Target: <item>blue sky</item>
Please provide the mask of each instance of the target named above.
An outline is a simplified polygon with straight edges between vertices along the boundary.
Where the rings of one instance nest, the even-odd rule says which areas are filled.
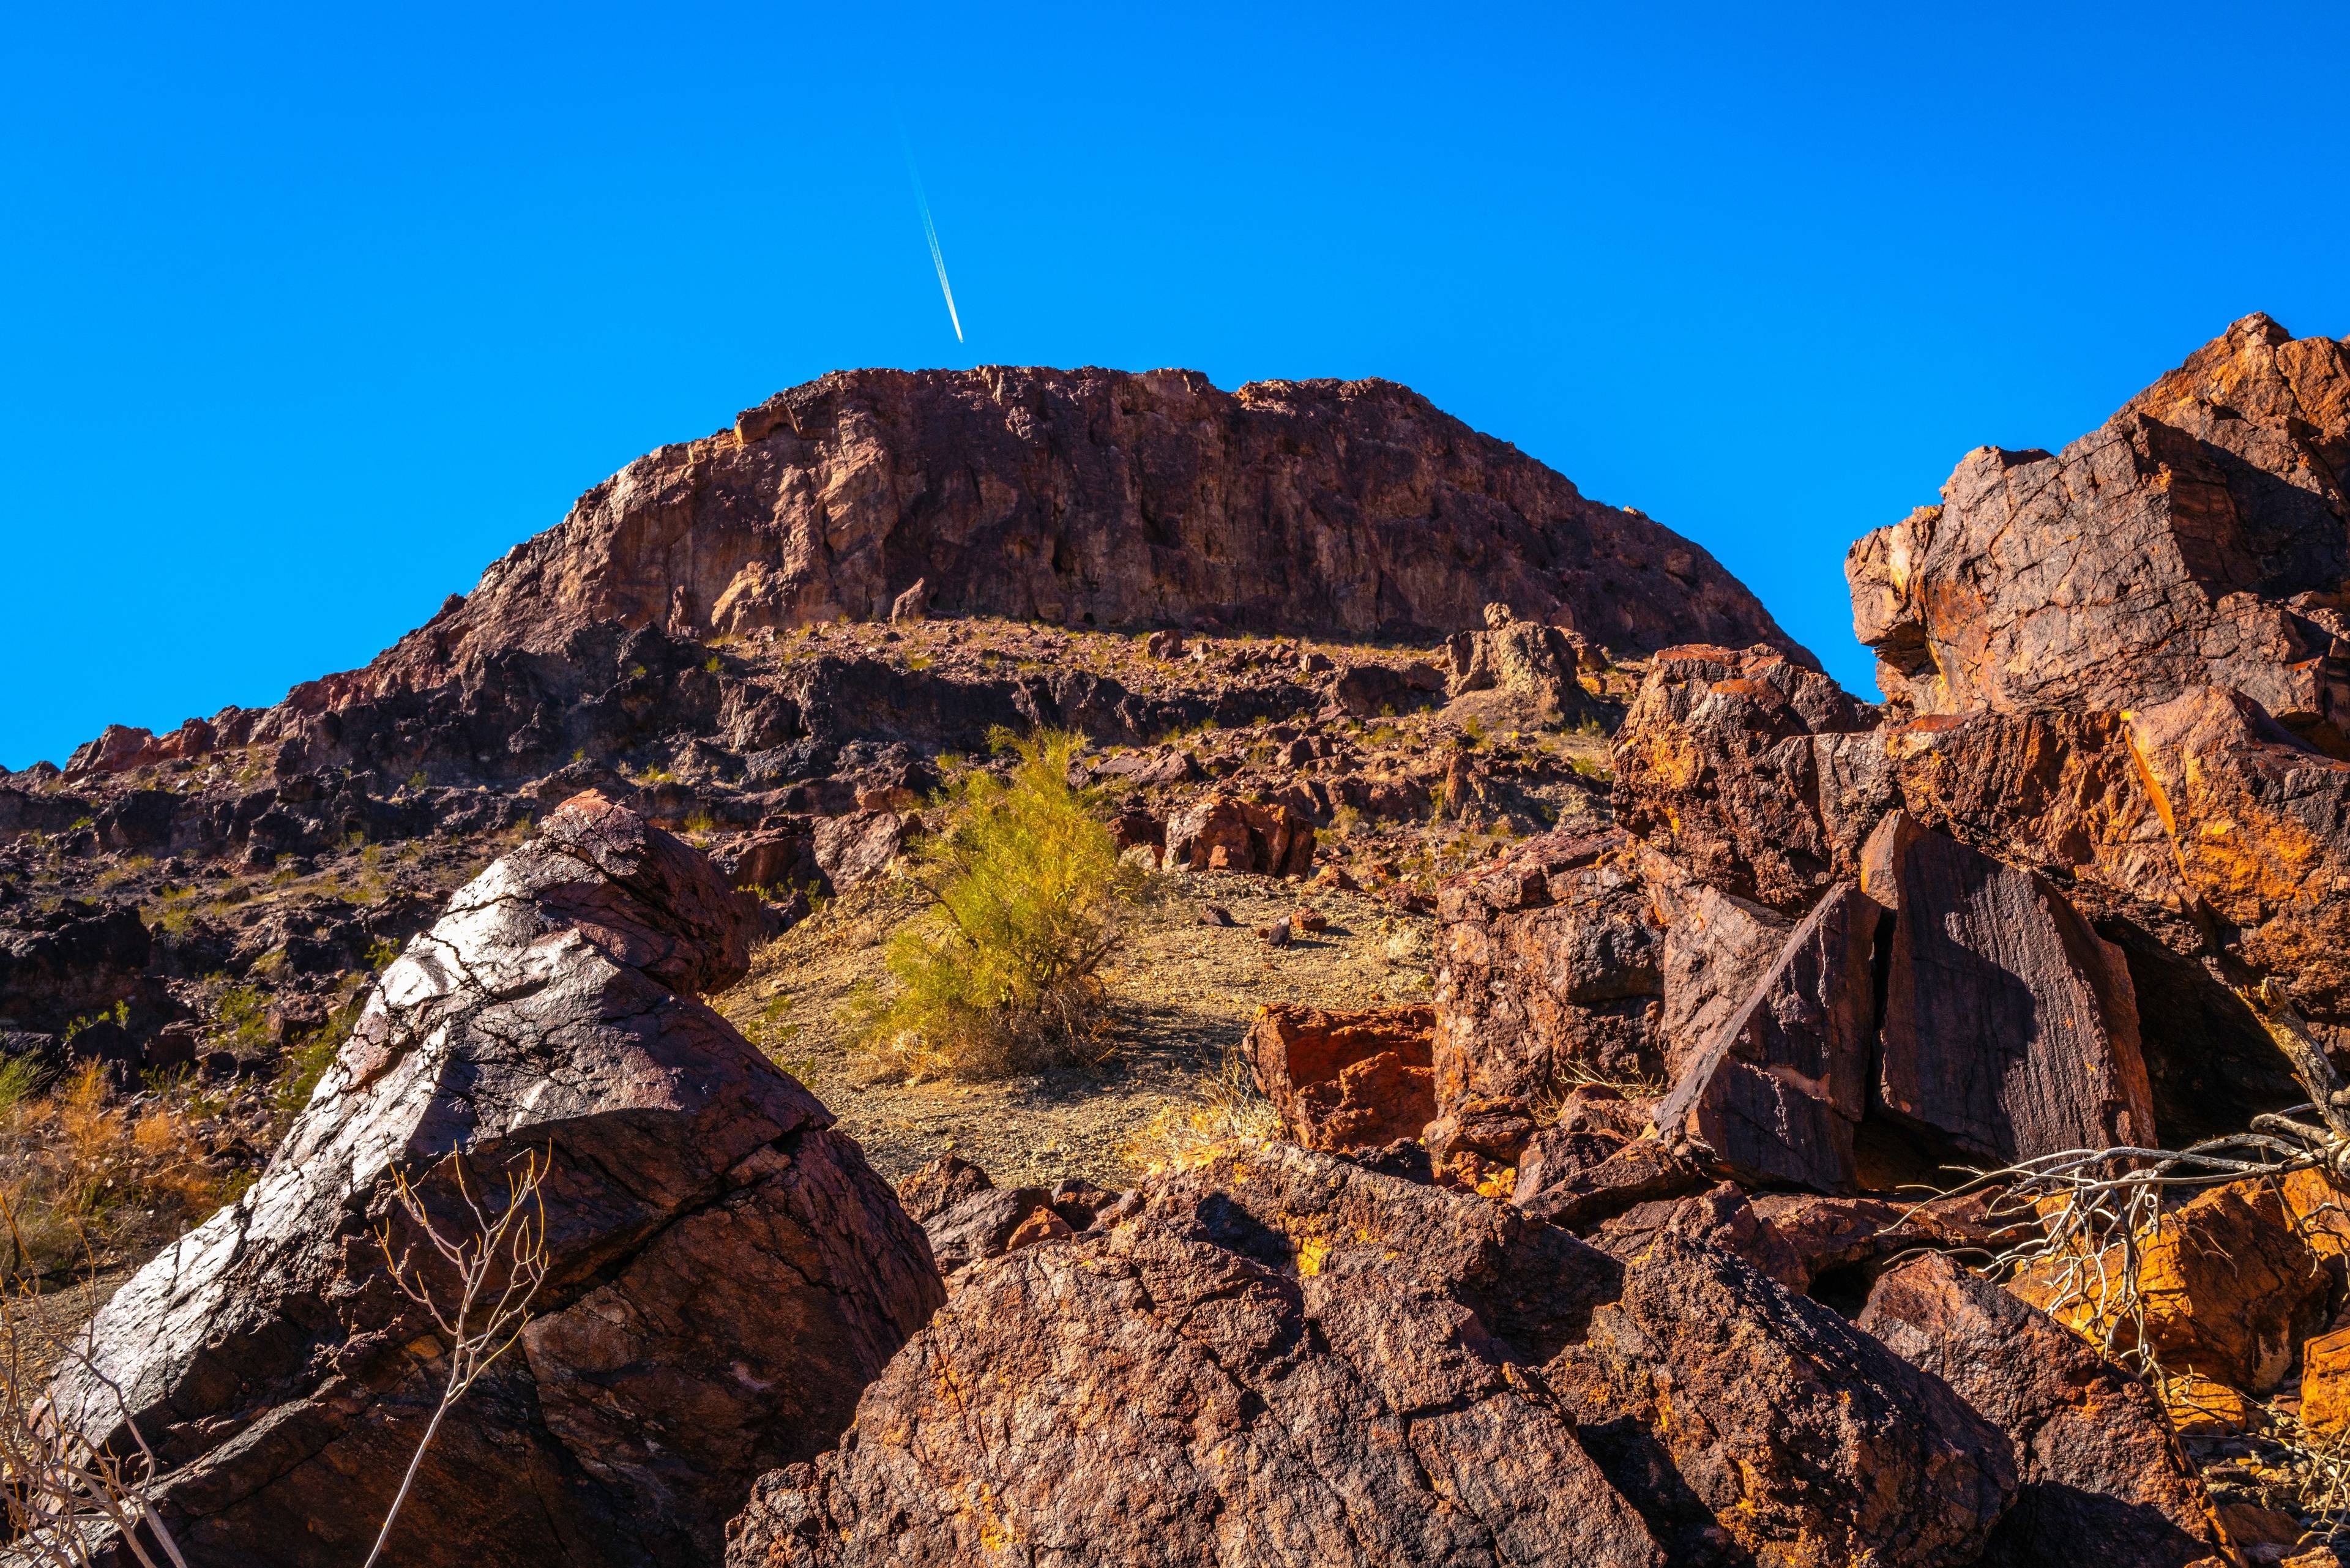
[[[1544,6],[437,6],[24,8],[0,36],[0,288],[1,764],[57,759],[109,721],[163,728],[366,659],[607,473],[656,443],[707,433],[768,392],[845,365],[1187,365],[1227,387],[1265,377],[1385,376],[1709,546],[1852,687],[1871,691],[1839,575],[1849,540],[1928,500],[1967,448],[2061,444],[2242,313],[2264,308],[2299,334],[2350,335],[2350,207],[2340,199],[2350,7],[2293,5],[1970,7]],[[898,119],[918,156],[969,341],[950,329],[899,147]]]

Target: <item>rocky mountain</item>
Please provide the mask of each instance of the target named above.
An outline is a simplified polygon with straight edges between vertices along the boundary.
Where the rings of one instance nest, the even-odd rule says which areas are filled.
[[[481,745],[556,746],[544,706],[609,682],[620,644],[647,628],[683,640],[729,640],[818,624],[935,614],[1124,631],[1159,628],[1428,643],[1475,624],[1495,601],[1613,657],[1635,657],[1678,641],[1766,642],[1811,665],[1754,597],[1698,545],[1634,511],[1588,501],[1563,476],[1389,382],[1268,382],[1222,393],[1195,372],[986,369],[965,372],[842,371],[777,395],[712,437],[658,449],[582,496],[562,524],[522,545],[368,667],[298,686],[277,709],[229,711],[164,738],[113,730],[76,754],[72,772],[195,756],[217,746],[300,742],[321,757],[337,753],[341,732],[462,723]],[[471,750],[408,746],[418,762],[471,765]]]
[[[422,1477],[442,1535],[412,1532],[416,1561],[785,1564],[1655,1564],[1664,1568],[2340,1563],[2350,1524],[2332,1481],[2350,1418],[2350,1096],[2326,1077],[2350,1045],[2350,768],[2329,703],[2344,513],[2344,348],[2249,317],[2064,453],[1973,453],[1932,508],[1855,546],[1855,625],[1885,660],[1883,705],[1844,693],[1700,556],[1380,383],[1212,390],[1183,376],[829,377],[631,468],[373,666],[167,738],[120,732],[0,792],[1,981],[20,1047],[138,1074],[170,1039],[237,1084],[327,1058],[252,1188],[121,1285],[55,1407],[97,1437],[134,1417],[174,1467],[160,1506],[203,1563],[286,1561],[354,1533],[430,1403],[439,1355],[380,1235],[473,1161],[549,1161],[543,1311]],[[896,862],[950,810],[930,794],[998,724],[1066,726],[1125,863],[1149,879],[1165,983],[1123,993],[1116,1028],[1165,1054],[1224,985],[1265,1004],[1202,1045],[1123,1168],[1050,1165],[1079,1108],[1132,1088],[1128,1059],[1035,1074],[987,1106],[1021,1175],[901,1140],[953,1102],[863,1066],[798,994],[872,974],[914,905]],[[2088,1224],[2034,1170],[2173,1177]],[[1344,955],[1378,965],[1382,992],[1339,998],[1309,965]],[[2161,1167],[2167,1150],[2259,1125],[2216,1164]]]

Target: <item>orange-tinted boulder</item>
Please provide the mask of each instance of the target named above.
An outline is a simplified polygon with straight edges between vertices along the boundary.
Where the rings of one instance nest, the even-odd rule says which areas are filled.
[[[2303,1423],[2314,1430],[2332,1435],[2350,1430],[2350,1329],[2342,1329],[2313,1338],[2303,1345],[2303,1375],[2300,1414]]]
[[[2283,1378],[2301,1343],[2324,1321],[2333,1279],[2272,1182],[2255,1178],[2211,1189],[2169,1213],[2138,1244],[2139,1311],[2147,1342],[2166,1368],[2198,1372],[2251,1394],[2266,1393]],[[2128,1348],[2138,1332],[2122,1299],[2097,1300],[2081,1283],[2098,1275],[2121,1279],[2123,1258],[2117,1246],[2099,1261],[2052,1258],[2031,1267],[2013,1283],[2018,1294],[2095,1342]]]
[[[2297,729],[2338,744],[2350,695],[2338,640],[2346,629],[2341,590],[2350,568],[2343,476],[2350,464],[2350,346],[2323,338],[2296,339],[2265,316],[2247,317],[2061,453],[1979,448],[1961,461],[1942,489],[1942,502],[1860,542],[1846,561],[1857,635],[1879,652],[1879,681],[1888,699],[1923,713],[2139,709],[2202,684],[2237,690]]]
[[[1279,1111],[1286,1135],[1304,1147],[1335,1151],[1382,1147],[1399,1139],[1417,1137],[1436,1115],[1430,1064],[1435,1014],[1426,1006],[1346,1012],[1276,1003],[1260,1009],[1245,1046],[1259,1086]]]
[[[1173,869],[1225,870],[1285,877],[1304,876],[1311,870],[1316,836],[1310,821],[1288,805],[1262,805],[1222,791],[1212,791],[1168,822],[1165,831],[1165,863]]]

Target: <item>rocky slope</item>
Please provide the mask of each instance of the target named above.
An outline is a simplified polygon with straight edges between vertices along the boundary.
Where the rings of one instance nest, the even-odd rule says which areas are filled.
[[[2129,1312],[2074,1287],[2109,1235],[2040,1256],[2053,1215],[1981,1189],[1919,1199],[1958,1168],[2185,1142],[2302,1098],[2271,1032],[2304,1014],[2323,1044],[2350,1044],[2350,763],[2332,757],[2326,561],[2343,535],[2338,343],[2296,341],[2253,317],[2064,453],[1970,456],[1941,507],[1856,547],[1856,625],[1887,659],[1887,704],[1855,701],[1767,628],[1707,631],[1728,600],[1629,597],[1617,630],[1588,618],[1587,587],[1467,494],[1588,542],[1557,483],[1382,387],[1208,389],[1168,378],[837,378],[784,396],[712,441],[655,454],[372,668],[169,738],[113,732],[55,774],[7,781],[8,1001],[35,1049],[146,1062],[172,1030],[223,1038],[213,953],[339,1054],[255,1191],[134,1281],[99,1323],[111,1366],[192,1467],[174,1516],[230,1551],[276,1551],[327,1504],[256,1431],[369,1454],[411,1417],[416,1344],[356,1237],[394,1185],[525,1134],[567,1156],[561,1281],[501,1397],[470,1412],[450,1459],[556,1496],[578,1561],[717,1561],[758,1568],[1007,1562],[2046,1565],[2329,1563],[2350,1526],[2324,1483],[2350,1420],[2350,1223],[2324,1164],[2177,1192],[2131,1241],[2148,1290]],[[1295,911],[1232,939],[1280,954],[1327,929],[1315,900],[1377,898],[1429,940],[1425,992],[1264,1008],[1185,1140],[1110,1184],[1023,1168],[1015,1186],[949,1154],[881,1194],[835,1120],[685,994],[740,972],[746,922],[790,932],[739,1018],[764,1023],[832,931],[870,914],[931,790],[1000,723],[1073,726],[1117,838],[1170,906],[1212,922],[1243,881]],[[650,1095],[665,1134],[654,1194],[623,1157]],[[818,1311],[838,1328],[809,1366],[768,1318]],[[488,1560],[525,1560],[527,1529],[488,1510],[473,1526]],[[1463,516],[1468,552],[1430,575],[1412,550]],[[714,1322],[692,1284],[767,1280]],[[358,991],[375,942],[438,922]],[[1114,534],[1134,558],[1049,545]],[[713,1207],[738,1227],[691,1252]]]

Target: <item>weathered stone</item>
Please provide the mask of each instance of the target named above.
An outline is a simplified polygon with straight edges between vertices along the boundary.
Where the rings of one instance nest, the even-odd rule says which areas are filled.
[[[1310,820],[1287,805],[1269,805],[1245,800],[1223,791],[1212,791],[1167,822],[1164,861],[1172,868],[1191,870],[1226,870],[1281,877],[1302,877],[1311,872],[1316,835]]]
[[[1879,1093],[1889,1112],[1978,1156],[2007,1161],[2080,1147],[2154,1145],[2155,1136],[2147,1080],[2138,1052],[2137,1006],[2125,961],[2046,881],[1895,816],[1871,840],[1867,884],[1898,910],[1892,937],[1880,1054]]]
[[[192,1564],[287,1564],[362,1556],[432,1409],[446,1368],[422,1349],[432,1320],[391,1284],[376,1232],[409,1239],[393,1186],[403,1174],[437,1223],[464,1235],[458,1177],[494,1196],[523,1160],[539,1163],[549,1271],[519,1347],[494,1364],[442,1424],[391,1548],[400,1562],[488,1568],[543,1563],[553,1541],[573,1563],[714,1563],[725,1523],[754,1474],[821,1450],[845,1428],[858,1391],[943,1296],[920,1234],[819,1105],[691,995],[741,977],[762,912],[696,853],[592,794],[552,814],[537,836],[484,871],[384,974],[347,1044],[255,1186],[125,1283],[94,1324],[95,1367],[66,1372],[53,1390],[62,1417],[103,1438],[128,1415],[172,1470],[159,1501]]]
[[[2004,1439],[1942,1388],[1861,1334],[1720,1254],[1692,1248],[1625,1265],[1503,1207],[1274,1146],[1144,1187],[1108,1229],[983,1264],[868,1392],[841,1449],[762,1481],[733,1537],[734,1567],[971,1561],[1011,1548],[1040,1563],[1671,1563],[1747,1560],[1778,1568],[1828,1559],[1942,1565],[1969,1563],[2012,1483]],[[1669,1384],[1675,1415],[1658,1420],[1658,1390]]]
[[[1159,1183],[1110,1231],[982,1264],[866,1396],[855,1430],[837,1450],[762,1481],[734,1533],[730,1561],[750,1566],[978,1561],[1009,1548],[1041,1563],[1312,1567],[1331,1562],[1667,1564],[1637,1510],[1608,1483],[1525,1364],[1612,1287],[1617,1265],[1555,1231],[1483,1202],[1369,1174],[1326,1158],[1274,1147],[1219,1170]]]
[[[1566,1229],[1583,1231],[1645,1202],[1681,1197],[1705,1188],[1710,1180],[1706,1166],[1653,1138],[1617,1141],[1604,1134],[1564,1133],[1553,1127],[1537,1133],[1524,1151],[1513,1201],[1531,1215]]]
[[[1677,1081],[1727,1023],[1748,1003],[1755,983],[1779,954],[1794,924],[1783,915],[1699,883],[1671,898],[1662,959],[1662,1012],[1658,1040],[1668,1075]]]
[[[2338,745],[2350,682],[2336,648],[2345,629],[2341,587],[2350,571],[2342,474],[2350,471],[2350,348],[2324,338],[2293,339],[2266,316],[2249,316],[2059,454],[1981,448],[1965,457],[1942,489],[1943,502],[1861,542],[1847,561],[1857,635],[1877,649],[1886,695],[1923,713],[2144,709],[2197,685],[2231,688],[2329,747]]]
[[[1432,705],[1442,694],[1445,678],[1431,666],[1416,662],[1400,669],[1378,663],[1352,664],[1336,672],[1329,685],[1329,706],[1337,715],[1360,720],[1388,717]]]
[[[2133,1345],[2140,1331],[2166,1368],[2199,1372],[2249,1394],[2265,1394],[2283,1378],[2301,1343],[2320,1326],[2333,1285],[2327,1269],[2272,1183],[2256,1178],[2207,1190],[2163,1217],[2154,1231],[2138,1239],[2137,1314],[2131,1315],[2121,1300],[2099,1300],[2078,1284],[2095,1272],[2061,1255],[2029,1268],[2013,1284],[2018,1294],[2096,1342]],[[2117,1247],[2099,1263],[2108,1277],[2122,1277]]]
[[[1886,911],[1851,883],[1832,888],[1788,937],[1778,957],[1658,1107],[1654,1121],[1661,1136],[1700,1143],[1721,1167],[1751,1184],[1791,1183],[1824,1191],[1846,1190],[1855,1181],[1854,1131],[1866,1107],[1877,1006],[1873,961]]]
[[[1279,1111],[1285,1134],[1304,1147],[1335,1151],[1381,1147],[1400,1138],[1417,1137],[1436,1114],[1430,1064],[1435,1014],[1426,1006],[1336,1012],[1282,1002],[1261,1007],[1244,1046],[1258,1085]]]
[[[2297,1003],[2328,1023],[2350,1023],[2350,764],[2318,755],[2288,736],[2240,696],[2197,687],[2166,703],[2127,715],[2128,739],[2173,842],[2187,888],[2231,927],[2245,964],[2281,981]]]
[[[1593,1313],[1587,1337],[1560,1354],[1545,1370],[1620,1488],[1644,1458],[1666,1459],[1690,1498],[1758,1564],[1874,1562],[1958,1565],[1974,1563],[2016,1484],[2009,1441],[1936,1378],[1914,1368],[1827,1309],[1790,1294],[1729,1253],[1663,1234],[1625,1264],[1620,1295]]]
[[[962,1199],[993,1188],[993,1182],[982,1168],[953,1154],[941,1155],[897,1183],[896,1192],[900,1203],[911,1220],[925,1225],[941,1211]]]
[[[813,831],[813,855],[833,888],[845,891],[878,878],[885,873],[902,850],[909,837],[908,819],[893,810],[865,810],[847,815],[816,819]]]
[[[2350,1431],[2350,1329],[2340,1329],[2312,1338],[2302,1346],[2302,1370],[2300,1416],[2303,1424],[2316,1432],[2331,1435]]]
[[[1435,987],[1438,1031],[1433,1059],[1440,1111],[1472,1096],[1525,1098],[1559,1092],[1587,1071],[1637,1078],[1656,1073],[1661,929],[1621,835],[1578,836],[1563,830],[1523,842],[1494,865],[1461,876],[1440,889]]]
[[[1514,1168],[1537,1129],[1533,1108],[1523,1101],[1505,1098],[1471,1098],[1460,1103],[1443,1116],[1429,1122],[1420,1135],[1431,1158],[1439,1168],[1460,1165],[1469,1156],[1481,1165],[1500,1168]]]
[[[1987,1568],[2103,1562],[2174,1568],[2222,1557],[2207,1496],[2172,1437],[2162,1406],[2144,1381],[2101,1357],[2046,1315],[1940,1254],[1925,1254],[1877,1281],[1858,1323],[1906,1359],[1939,1378],[2011,1438],[2021,1488],[1981,1558]]]
[[[951,1279],[972,1263],[1010,1251],[1023,1227],[1039,1213],[1052,1214],[1051,1195],[1045,1188],[989,1189],[973,1191],[942,1208],[922,1222],[940,1273]]]
[[[1617,822],[1705,882],[1789,914],[1802,910],[1831,882],[1854,877],[1862,838],[1894,799],[1874,714],[1845,694],[1834,681],[1764,647],[1744,649],[1694,646],[1667,649],[1656,657],[1614,742]]]
[[[1448,646],[1447,692],[1454,698],[1476,691],[1493,691],[1524,708],[1530,720],[1567,724],[1603,711],[1577,679],[1582,649],[1577,640],[1555,626],[1517,619],[1505,607],[1489,607],[1486,629],[1456,631]]]

